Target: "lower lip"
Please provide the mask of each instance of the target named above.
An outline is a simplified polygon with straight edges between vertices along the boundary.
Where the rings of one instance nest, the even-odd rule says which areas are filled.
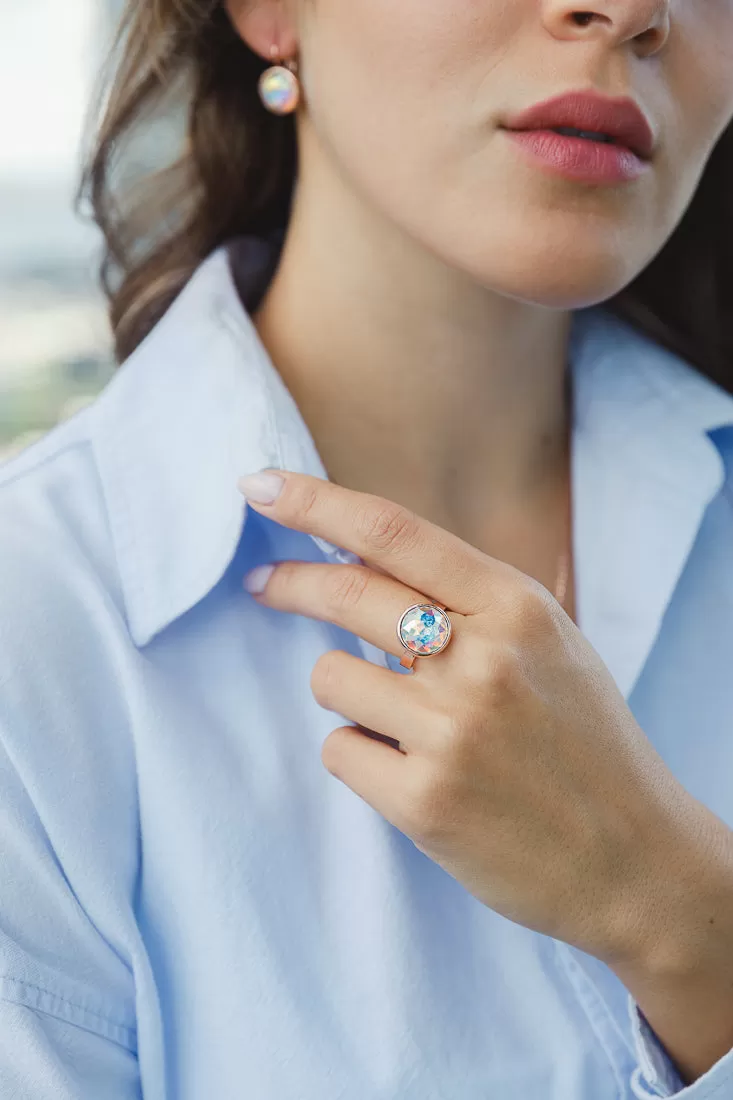
[[[522,147],[531,157],[534,162],[555,173],[577,181],[600,184],[611,184],[636,180],[649,169],[649,162],[643,160],[625,146],[559,134],[551,130],[513,130],[502,128],[511,140]]]

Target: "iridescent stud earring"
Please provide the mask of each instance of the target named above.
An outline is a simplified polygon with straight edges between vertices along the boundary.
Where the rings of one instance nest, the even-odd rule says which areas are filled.
[[[297,62],[291,59],[281,63],[276,62],[279,51],[274,44],[271,48],[272,65],[261,74],[258,84],[258,92],[265,107],[274,114],[281,115],[291,113],[297,107],[300,97],[300,83],[297,76]]]

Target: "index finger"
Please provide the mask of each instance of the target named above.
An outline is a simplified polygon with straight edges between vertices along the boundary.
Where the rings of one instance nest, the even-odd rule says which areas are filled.
[[[262,473],[279,475],[284,481],[283,489],[272,503],[267,504],[246,498],[251,505],[286,526],[320,537],[356,554],[368,564],[376,566],[404,583],[461,614],[475,614],[496,598],[496,588],[516,576],[518,571],[508,564],[490,556],[457,536],[393,501],[379,496],[345,488],[323,478],[273,468]],[[247,497],[246,478],[237,483]]]

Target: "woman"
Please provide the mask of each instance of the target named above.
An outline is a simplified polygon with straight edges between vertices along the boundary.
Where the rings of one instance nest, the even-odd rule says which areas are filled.
[[[726,0],[598,0],[582,11],[564,0],[350,0],[130,1],[84,182],[107,241],[106,281],[120,369],[96,401],[5,465],[0,483],[0,837],[0,1095],[47,1100],[357,1100],[579,1100],[682,1095],[693,1100],[733,1098],[733,567],[733,414],[730,305],[733,138],[733,6]],[[148,176],[129,140],[140,133],[160,159],[178,104],[188,135],[159,172]]]

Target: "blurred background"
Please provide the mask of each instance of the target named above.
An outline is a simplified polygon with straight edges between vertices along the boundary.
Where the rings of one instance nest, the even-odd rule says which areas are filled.
[[[73,202],[80,169],[82,129],[100,67],[118,19],[122,0],[0,0],[0,464],[94,398],[114,372],[104,297],[97,286],[96,272],[101,250],[101,236],[92,225],[74,212]]]

